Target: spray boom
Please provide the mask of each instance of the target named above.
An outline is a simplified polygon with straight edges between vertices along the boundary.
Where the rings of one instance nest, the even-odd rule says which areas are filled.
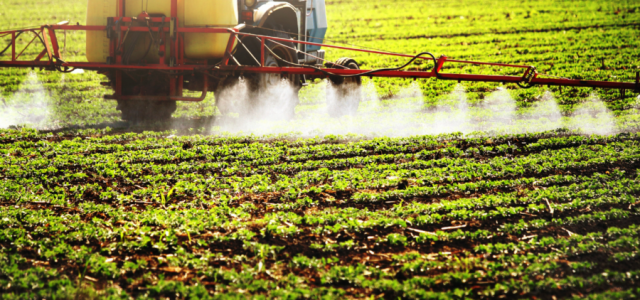
[[[162,71],[178,75],[187,73],[192,74],[200,73],[204,76],[213,76],[231,73],[245,74],[254,73],[275,73],[304,75],[308,78],[325,78],[330,76],[349,77],[367,76],[372,77],[426,78],[434,77],[441,80],[497,82],[502,83],[514,83],[524,88],[528,88],[536,85],[586,87],[640,91],[640,73],[637,73],[635,82],[616,82],[561,78],[539,74],[534,66],[449,59],[445,56],[435,57],[432,53],[425,52],[415,55],[411,55],[308,42],[240,32],[239,28],[187,28],[179,27],[174,24],[170,26],[147,27],[123,26],[121,22],[131,22],[135,19],[147,19],[154,23],[165,22],[170,23],[175,21],[169,18],[153,17],[143,13],[137,18],[124,17],[116,18],[111,26],[87,26],[62,24],[46,25],[36,28],[0,32],[0,36],[11,36],[10,43],[0,52],[1,56],[10,50],[11,60],[0,60],[0,67],[41,68],[69,72],[75,69],[98,70],[147,70]],[[56,31],[101,31],[105,30],[112,33],[120,31],[120,35],[109,35],[122,37],[128,32],[163,31],[167,33],[171,30],[181,33],[230,33],[228,49],[232,49],[231,45],[240,39],[255,38],[261,42],[260,65],[252,66],[238,64],[231,50],[227,52],[224,57],[215,65],[209,65],[175,56],[175,50],[170,59],[159,65],[123,64],[118,58],[120,54],[113,49],[113,62],[105,63],[65,62],[60,59]],[[293,42],[302,45],[312,45],[335,49],[390,56],[410,58],[409,62],[400,67],[368,70],[340,68],[334,64],[321,58],[327,64],[302,65],[277,57],[287,66],[277,67],[264,66],[264,55],[270,51],[267,42],[281,44]],[[494,66],[522,69],[523,73],[519,76],[444,73],[442,68],[451,63]],[[403,69],[415,60],[433,60],[434,66],[431,70],[421,71],[408,71]],[[23,34],[31,34],[36,43],[31,43],[20,52],[16,52],[16,39]],[[37,47],[41,46],[40,54],[34,60],[21,60],[22,53],[30,47]],[[181,46],[181,39],[171,39],[171,49],[177,49]]]

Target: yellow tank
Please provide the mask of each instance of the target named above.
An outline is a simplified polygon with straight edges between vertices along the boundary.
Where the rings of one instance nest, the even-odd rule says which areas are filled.
[[[180,26],[193,27],[213,27],[228,28],[238,25],[238,9],[236,0],[178,0],[178,15],[180,22]],[[213,59],[223,57],[230,34],[185,33],[185,57],[196,59]],[[169,17],[171,13],[171,0],[125,0],[125,16],[135,17],[144,10],[150,15],[161,14]],[[87,25],[96,25],[105,26],[107,22],[107,17],[117,16],[117,0],[88,0],[87,19]],[[109,52],[109,42],[104,31],[87,31],[86,55],[89,62],[106,62]],[[131,61],[138,61],[145,53],[151,40],[146,33],[144,39],[137,43],[134,51],[131,57]],[[159,59],[156,47],[152,47],[146,58],[147,61],[156,61]],[[167,35],[165,57],[168,58],[170,49],[169,44],[170,40]]]
[[[142,11],[146,11],[149,14],[163,14],[167,17],[171,16],[171,0],[125,0],[125,16],[130,17],[135,17],[139,15]],[[179,2],[179,4],[182,0],[177,1]]]
[[[141,12],[145,11],[153,17],[163,15],[166,17],[171,17],[171,0],[125,0],[125,16],[130,17],[137,17]],[[134,51],[131,55],[130,61],[134,62],[140,60],[145,55],[149,45],[152,41],[148,34],[143,34],[143,39],[137,43]],[[148,62],[157,63],[159,59],[158,51],[156,47],[152,46],[145,59]],[[165,59],[169,59],[170,55],[170,38],[168,32],[165,35]],[[183,5],[183,0],[178,0],[178,12],[180,12]],[[167,28],[171,26],[168,23],[164,25]]]
[[[238,25],[238,9],[236,0],[184,0],[182,13],[179,15],[184,27],[210,27],[229,28]],[[185,33],[185,54],[186,58],[203,59],[220,58],[224,55],[229,38],[229,34],[188,33]]]
[[[89,62],[95,62],[106,63],[109,52],[110,42],[106,35],[106,31],[86,31],[86,57]],[[90,26],[107,26],[107,17],[112,17],[116,15],[117,5],[117,0],[88,0],[87,13],[87,20],[86,24]]]

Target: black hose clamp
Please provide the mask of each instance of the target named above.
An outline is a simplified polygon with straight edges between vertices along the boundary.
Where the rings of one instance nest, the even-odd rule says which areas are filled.
[[[525,75],[523,77],[523,82],[528,84],[532,83],[531,82],[535,77],[537,73],[537,71],[535,67],[534,66],[530,66],[527,71]]]
[[[535,84],[531,84],[531,81],[536,77],[537,73],[535,66],[530,66],[525,73],[522,78],[522,82],[517,82],[517,85],[521,88],[528,89],[534,86],[535,86]]]
[[[106,30],[107,36],[108,39],[112,39],[114,32],[113,28],[112,28],[114,24],[114,18],[112,17],[108,17],[107,20],[107,26]]]

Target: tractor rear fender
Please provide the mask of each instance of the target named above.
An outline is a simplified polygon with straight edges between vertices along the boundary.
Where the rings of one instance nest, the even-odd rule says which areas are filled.
[[[298,39],[301,32],[300,23],[300,11],[288,2],[266,2],[254,10],[254,26],[276,29],[277,28],[291,34],[291,38]]]

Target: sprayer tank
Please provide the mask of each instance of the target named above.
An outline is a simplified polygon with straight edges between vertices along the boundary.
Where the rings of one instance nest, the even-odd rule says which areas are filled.
[[[110,44],[106,31],[86,31],[86,57],[89,62],[106,62],[109,56]],[[116,15],[116,0],[89,0],[87,7],[87,17],[86,24],[89,26],[107,26],[107,17],[112,17]]]
[[[178,17],[180,26],[189,27],[213,27],[228,28],[238,25],[238,9],[236,0],[178,0]],[[215,33],[184,33],[185,57],[193,59],[215,59],[223,57],[229,38],[229,34]],[[134,17],[144,11],[151,15],[158,15],[171,16],[171,0],[125,0],[125,16]],[[93,25],[106,26],[107,18],[116,16],[117,0],[88,0],[87,15],[87,25]],[[109,41],[105,31],[87,31],[86,49],[88,62],[106,62],[109,52]],[[144,56],[147,48],[151,41],[148,35],[142,35],[144,40],[136,44],[135,49],[132,55],[133,59]],[[151,60],[158,60],[157,51],[151,51],[147,57]],[[169,39],[167,39],[166,49],[169,49]],[[167,50],[166,55],[170,55]]]
[[[212,27],[229,28],[238,25],[238,8],[236,0],[184,0],[180,19],[184,21],[180,26],[191,27]],[[189,58],[199,59],[220,58],[224,56],[230,35],[226,34],[194,33],[185,33],[185,55]]]

